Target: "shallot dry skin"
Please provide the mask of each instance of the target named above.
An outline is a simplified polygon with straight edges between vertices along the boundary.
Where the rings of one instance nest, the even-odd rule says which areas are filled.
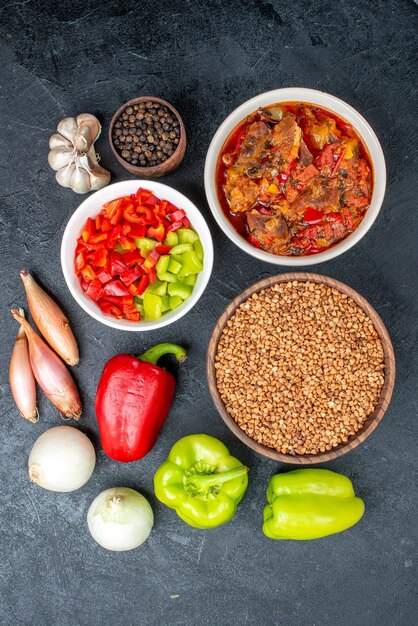
[[[24,317],[23,318],[18,309],[11,309],[12,316],[20,323],[24,330],[28,341],[30,362],[34,376],[39,385],[49,399],[64,416],[78,420],[82,411],[82,407],[78,392],[72,377],[69,371],[61,360],[36,333]]]
[[[35,423],[38,421],[38,413],[36,405],[36,387],[34,375],[31,367],[29,354],[28,341],[25,332],[21,325],[19,329],[13,349],[10,361],[9,377],[11,390],[15,403],[22,416],[29,421]],[[24,313],[23,309],[19,309],[20,314],[24,319]]]
[[[23,269],[20,273],[26,292],[29,308],[33,319],[36,325],[43,336],[56,353],[69,365],[76,365],[79,361],[79,353],[76,341],[71,329],[67,318],[57,304],[36,282],[29,272]]]

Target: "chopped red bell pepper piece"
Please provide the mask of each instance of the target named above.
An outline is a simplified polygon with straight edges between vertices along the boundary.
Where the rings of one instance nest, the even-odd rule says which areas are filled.
[[[81,234],[82,238],[85,242],[89,241],[90,237],[95,233],[95,224],[94,220],[90,217],[89,217],[86,222],[84,226]]]
[[[129,233],[130,237],[135,238],[141,238],[145,237],[147,229],[146,225],[137,223],[138,224],[133,224]]]
[[[131,234],[130,233],[132,229],[132,225],[129,223],[125,221],[123,221],[122,224],[122,233],[125,235]]]
[[[176,221],[172,223],[167,229],[168,232],[174,232],[183,226],[183,225],[182,221]]]
[[[139,265],[136,265],[135,267],[125,272],[120,274],[120,279],[124,282],[127,287],[145,273],[144,269]]]
[[[101,227],[102,232],[108,232],[112,230],[113,226],[108,217],[104,216],[103,217]]]
[[[183,225],[185,228],[189,228],[190,226],[190,220],[186,217],[185,216],[182,220]]]
[[[96,301],[102,296],[103,292],[102,284],[99,280],[95,279],[90,282],[85,292],[88,297],[95,301]]]
[[[128,321],[139,322],[140,320],[140,315],[139,311],[135,310],[135,312],[128,312],[126,308],[124,308],[124,313],[125,317]]]
[[[121,280],[116,279],[112,281],[105,284],[104,289],[104,293],[109,296],[123,296],[130,295],[126,287]]]
[[[150,279],[149,275],[143,275],[139,281],[137,285],[137,293],[138,295],[142,295],[150,283]]]
[[[159,207],[160,201],[153,193],[149,193],[151,194],[149,196],[145,198],[145,197],[142,198],[143,204],[147,205],[148,206],[158,205]]]
[[[75,265],[76,275],[80,274],[81,269],[85,266],[86,262],[86,259],[84,250],[80,250],[77,254],[75,260]]]
[[[142,263],[143,259],[138,249],[134,249],[136,250],[131,250],[123,254],[122,258],[124,263],[130,268],[134,266],[134,265],[138,263]]]
[[[139,216],[133,204],[129,205],[128,206],[128,207],[124,209],[123,214],[124,219],[129,222],[134,223],[132,224],[142,223],[142,219],[140,215]]]
[[[117,318],[117,319],[121,319],[123,317],[122,313],[119,308],[111,303],[106,301],[102,299],[98,299],[97,303],[102,311],[106,314],[110,315]]]
[[[167,202],[166,210],[166,214],[171,214],[179,209],[176,206],[169,202]]]
[[[112,280],[112,275],[107,272],[107,271],[104,270],[97,274],[97,278],[103,285],[111,280]]]
[[[98,214],[95,219],[95,227],[97,231],[100,231],[102,226],[103,218],[104,217],[100,214]]]
[[[128,290],[130,294],[134,296],[137,295],[138,295],[138,288],[135,282],[128,286]]]
[[[121,309],[125,306],[133,304],[134,300],[132,295],[128,293],[128,295],[120,296],[110,296],[104,295],[103,298],[107,301],[117,305]]]
[[[161,223],[156,227],[152,226],[148,228],[147,233],[148,236],[155,239],[160,242],[164,239],[165,235],[165,231],[164,227],[162,223]]]
[[[114,276],[118,274],[122,273],[128,269],[128,268],[123,259],[122,255],[115,251],[112,251],[110,255],[110,273]]]
[[[314,225],[315,224],[319,224],[322,220],[324,215],[323,211],[319,210],[316,209],[312,207],[308,207],[304,215],[303,220],[305,223]]]
[[[155,267],[152,267],[149,271],[148,276],[149,274],[150,282],[151,284],[155,284],[157,280]]]
[[[149,254],[145,260],[143,264],[144,269],[147,271],[152,268],[156,264],[159,259],[161,255],[157,248],[154,248]]]
[[[148,198],[152,195],[152,192],[141,188],[139,188],[136,194],[137,199],[139,203],[142,203],[142,201],[147,199]]]
[[[113,250],[116,245],[116,243],[121,240],[120,239],[122,235],[122,229],[120,225],[115,225],[108,235],[107,244],[107,246],[109,250]]]
[[[123,208],[122,210],[123,198],[118,199],[105,204],[104,206],[107,215],[111,223],[114,225],[118,224],[122,216]]]
[[[86,264],[81,270],[81,274],[84,280],[87,281],[91,281],[95,279],[96,275],[92,267],[88,264]]]
[[[172,222],[181,221],[186,215],[185,211],[181,209],[178,209],[170,215],[171,220]]]
[[[166,245],[157,245],[155,249],[161,255],[165,255],[169,254],[170,250],[171,250],[172,246]]]
[[[137,249],[136,245],[134,241],[128,237],[122,234],[120,238],[120,243],[123,249],[126,250],[135,250]]]
[[[93,264],[97,267],[103,267],[105,266],[107,262],[108,252],[106,249],[100,249],[95,252],[92,259]]]

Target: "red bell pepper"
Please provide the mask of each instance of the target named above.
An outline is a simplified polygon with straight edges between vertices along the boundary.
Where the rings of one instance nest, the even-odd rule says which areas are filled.
[[[103,370],[96,393],[95,407],[103,449],[108,456],[116,461],[129,462],[141,459],[153,448],[161,428],[168,414],[175,392],[175,379],[173,375],[156,364],[159,358],[166,354],[172,354],[180,361],[184,361],[186,357],[185,349],[175,344],[164,344],[156,345],[138,357],[127,354],[119,354],[110,359]]]
[[[322,221],[324,215],[323,211],[315,209],[315,208],[309,206],[306,210],[305,214],[304,215],[303,220],[305,223],[313,225],[318,224]]]

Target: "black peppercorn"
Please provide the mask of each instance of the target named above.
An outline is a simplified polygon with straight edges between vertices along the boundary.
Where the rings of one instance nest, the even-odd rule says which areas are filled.
[[[123,159],[135,166],[142,167],[150,167],[159,165],[168,159],[175,151],[179,143],[180,133],[180,123],[166,106],[149,100],[132,105],[126,107],[122,114],[117,118],[112,135],[112,142]]]

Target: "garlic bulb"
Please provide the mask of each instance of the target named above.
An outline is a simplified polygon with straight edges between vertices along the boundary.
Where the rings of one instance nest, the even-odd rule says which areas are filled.
[[[101,126],[96,117],[90,114],[84,113],[74,118],[65,118],[58,124],[57,132],[52,135],[49,142],[50,151],[48,155],[49,166],[56,172],[56,180],[61,186],[70,188],[77,193],[82,194],[100,189],[108,184],[110,180],[110,173],[98,164],[99,156],[95,153],[94,144],[101,132]]]

